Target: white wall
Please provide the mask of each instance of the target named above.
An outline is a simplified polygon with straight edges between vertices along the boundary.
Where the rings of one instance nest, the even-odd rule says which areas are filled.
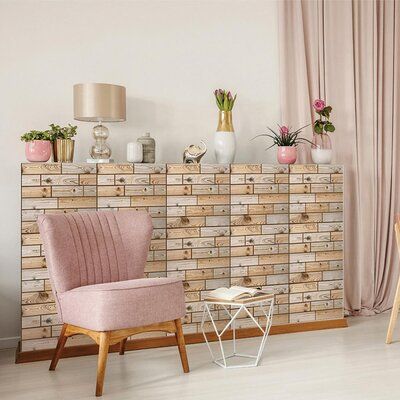
[[[127,122],[111,124],[111,143],[116,161],[124,161],[126,144],[149,130],[157,140],[157,162],[180,162],[184,146],[204,139],[210,148],[204,162],[214,162],[212,141],[217,122],[217,110],[212,93],[215,88],[228,88],[239,94],[234,111],[234,124],[238,138],[237,162],[275,162],[275,151],[264,152],[264,142],[249,142],[252,137],[279,121],[279,91],[277,35],[277,5],[275,1],[257,0],[196,1],[192,0],[170,1],[83,1],[0,0],[0,134],[1,138],[0,207],[2,213],[0,235],[0,336],[0,347],[12,342],[3,339],[19,336],[20,260],[19,236],[20,230],[19,163],[24,161],[24,146],[19,140],[20,134],[29,129],[44,129],[51,122],[62,124],[73,122],[72,103],[72,85],[79,82],[102,82],[122,84],[127,88]],[[76,123],[80,126],[77,139],[76,162],[85,160],[91,140],[91,123]]]

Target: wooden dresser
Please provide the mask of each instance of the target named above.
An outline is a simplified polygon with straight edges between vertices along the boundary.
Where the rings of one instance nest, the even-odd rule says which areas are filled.
[[[276,293],[273,333],[347,326],[343,316],[343,167],[335,165],[299,165],[236,164],[226,165],[196,164],[114,164],[26,163],[21,166],[21,198],[22,338],[17,356],[17,362],[49,358],[54,347],[61,327],[50,286],[44,254],[36,223],[37,216],[43,213],[72,212],[82,210],[121,209],[129,208],[147,210],[153,218],[154,232],[146,269],[147,277],[180,277],[184,282],[187,306],[184,328],[188,343],[202,341],[199,324],[201,319],[201,300],[209,290],[222,286],[239,285],[268,287]],[[141,348],[173,344],[173,337],[153,333],[140,337],[128,344],[127,348]],[[78,336],[68,340],[67,355],[91,354],[97,351],[87,338]],[[243,337],[256,334],[249,319],[244,316],[238,322]],[[226,318],[219,309],[214,313],[220,321]]]

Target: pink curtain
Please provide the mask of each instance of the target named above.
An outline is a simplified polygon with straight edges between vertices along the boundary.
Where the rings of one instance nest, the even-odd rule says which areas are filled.
[[[393,0],[356,0],[350,1],[328,0],[280,0],[279,6],[280,64],[281,74],[282,122],[297,127],[313,121],[311,102],[316,98],[322,98],[333,107],[332,119],[337,129],[331,134],[334,150],[334,162],[345,165],[345,307],[352,313],[373,314],[391,308],[398,276],[399,266],[393,228],[395,212],[400,212],[399,194],[400,188],[399,130],[400,94],[400,3]],[[309,150],[303,147],[300,158],[300,162],[310,162]],[[313,133],[310,127],[304,135],[310,139]]]

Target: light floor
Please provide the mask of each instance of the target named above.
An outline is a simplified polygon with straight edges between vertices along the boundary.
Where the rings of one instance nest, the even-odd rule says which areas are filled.
[[[124,356],[109,354],[103,399],[178,400],[192,400],[205,399],[229,400],[242,399],[256,400],[317,399],[321,400],[338,399],[343,400],[400,399],[400,342],[385,346],[385,334],[389,317],[388,313],[376,316],[349,319],[350,328],[271,336],[267,345],[262,363],[259,367],[228,370],[224,370],[210,362],[208,351],[204,344],[187,346],[191,373],[183,375],[176,347],[129,352]],[[48,361],[14,365],[14,350],[0,351],[0,400],[24,399],[35,400],[93,399],[96,369],[96,356],[61,359],[56,372],[48,372]],[[256,343],[256,339],[245,339],[240,341],[245,350],[250,351]],[[400,325],[395,336],[400,338]]]

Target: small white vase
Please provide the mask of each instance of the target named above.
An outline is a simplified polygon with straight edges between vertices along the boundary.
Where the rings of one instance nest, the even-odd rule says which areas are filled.
[[[132,142],[127,144],[127,160],[128,162],[137,163],[141,163],[143,160],[143,146],[141,143],[137,142]]]
[[[311,156],[313,163],[318,164],[330,164],[332,160],[332,154],[333,156],[331,140],[327,133],[318,134],[314,133],[313,138],[311,149]]]
[[[235,157],[236,147],[236,139],[233,126],[232,119],[232,111],[227,111],[219,110],[219,118],[217,130],[215,134],[214,141],[215,156],[218,163],[223,164],[229,163],[233,163]]]
[[[320,149],[316,148],[318,149],[311,149],[311,155],[313,163],[318,164],[330,164],[332,160],[332,149]]]

